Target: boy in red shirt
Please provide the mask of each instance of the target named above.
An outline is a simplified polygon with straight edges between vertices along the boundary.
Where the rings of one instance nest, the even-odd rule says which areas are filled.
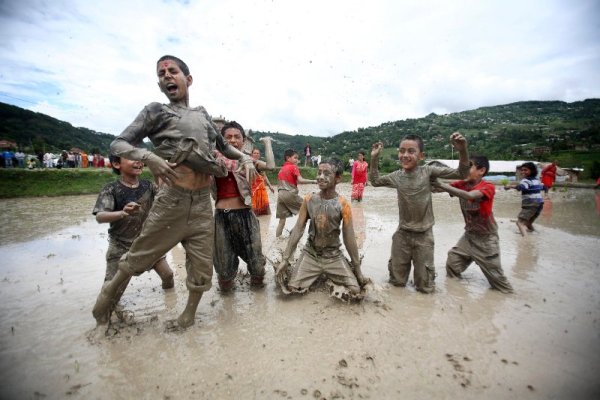
[[[497,225],[492,212],[493,200],[495,193],[495,186],[491,183],[483,180],[489,169],[489,162],[486,156],[471,156],[470,161],[470,171],[467,179],[453,182],[449,185],[437,181],[432,184],[454,196],[459,197],[461,208],[465,221],[465,232],[458,242],[448,253],[446,264],[446,270],[449,277],[461,278],[461,273],[474,261],[478,264],[492,287],[504,293],[512,293],[513,289],[503,272],[500,260],[499,239],[497,231]]]
[[[316,183],[316,180],[304,179],[301,175],[297,165],[299,161],[297,152],[291,148],[284,151],[284,163],[278,174],[278,195],[276,217],[280,220],[276,232],[276,237],[281,236],[287,218],[298,214],[303,200],[298,194],[297,184]]]

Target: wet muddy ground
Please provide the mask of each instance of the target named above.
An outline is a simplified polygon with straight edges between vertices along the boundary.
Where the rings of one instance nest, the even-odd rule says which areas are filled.
[[[164,292],[157,274],[147,273],[133,279],[123,298],[125,321],[97,328],[90,312],[104,278],[107,225],[98,225],[90,214],[96,196],[0,200],[0,245],[2,262],[0,268],[0,399],[101,398],[312,399],[456,398],[581,399],[600,398],[600,216],[595,204],[600,204],[600,194],[591,190],[555,191],[537,223],[537,232],[522,240],[513,221],[521,204],[516,191],[498,193],[494,209],[498,221],[503,267],[517,293],[509,296],[491,290],[477,265],[471,265],[461,281],[446,279],[444,267],[446,253],[462,233],[463,223],[457,200],[440,193],[434,196],[437,286],[435,295],[421,295],[412,287],[398,288],[387,285],[387,259],[398,216],[394,189],[366,187],[364,203],[354,204],[355,224],[363,256],[363,271],[376,285],[363,303],[348,304],[332,298],[322,288],[300,297],[283,297],[274,283],[270,263],[264,290],[250,290],[248,279],[240,274],[235,292],[223,296],[214,285],[201,301],[195,326],[181,333],[168,330],[169,323],[182,311],[186,298],[183,249],[175,247],[167,257],[176,274],[176,288]],[[275,217],[260,217],[264,248],[269,260],[276,261],[286,240],[274,240]],[[339,192],[349,197],[351,187],[342,184]],[[294,223],[289,219],[283,236],[287,237]]]

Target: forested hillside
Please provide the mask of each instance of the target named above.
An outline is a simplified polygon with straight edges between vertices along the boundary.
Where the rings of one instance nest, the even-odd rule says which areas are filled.
[[[427,156],[431,158],[452,158],[452,153],[447,137],[454,131],[460,131],[467,137],[471,152],[485,154],[491,159],[530,159],[542,161],[558,158],[564,166],[590,168],[593,161],[600,159],[600,99],[589,99],[584,101],[569,103],[558,101],[527,101],[442,115],[430,114],[422,118],[385,122],[378,126],[358,129],[329,137],[319,137],[260,131],[250,131],[251,136],[255,139],[268,135],[273,137],[276,160],[281,164],[284,149],[293,148],[301,153],[306,143],[310,143],[314,153],[326,156],[335,154],[345,160],[356,155],[359,150],[369,151],[372,143],[381,139],[386,147],[382,167],[394,168],[399,139],[406,134],[418,134],[424,138]],[[76,128],[69,124],[45,115],[0,103],[0,139],[12,140],[30,152],[47,150],[56,151],[78,147],[90,152],[95,148],[106,154],[113,136],[83,128]]]
[[[0,102],[0,140],[8,140],[16,143],[23,150],[28,153],[49,152],[58,153],[62,150],[69,150],[74,147],[80,148],[88,152],[92,151],[107,154],[111,142],[115,137],[109,134],[97,132],[86,128],[77,128],[68,123],[43,114],[34,112]]]
[[[448,141],[449,134],[458,130],[467,137],[471,152],[485,154],[491,159],[501,159],[506,160],[526,158],[540,160],[545,160],[565,151],[600,152],[600,99],[591,99],[583,101],[570,103],[555,101],[532,101],[515,103],[443,115],[430,114],[423,118],[386,122],[376,127],[360,128],[356,131],[344,132],[329,138],[321,138],[301,136],[291,136],[269,132],[254,132],[253,136],[260,137],[266,135],[273,136],[276,140],[274,147],[278,156],[287,146],[301,151],[305,142],[310,142],[315,152],[326,155],[334,153],[344,158],[355,157],[357,151],[361,149],[368,151],[373,143],[379,140],[383,141],[390,159],[395,159],[400,138],[407,134],[418,134],[424,138],[427,156],[431,158],[451,158],[452,154]]]

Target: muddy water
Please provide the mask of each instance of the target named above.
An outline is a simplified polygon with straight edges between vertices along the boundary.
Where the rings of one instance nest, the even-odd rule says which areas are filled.
[[[248,279],[240,275],[235,292],[224,296],[213,287],[202,299],[195,326],[184,332],[171,332],[165,327],[182,311],[186,298],[183,249],[175,247],[167,257],[176,272],[176,290],[162,291],[158,276],[148,273],[133,279],[123,298],[125,322],[116,322],[108,328],[96,328],[90,312],[104,275],[107,225],[98,225],[90,214],[96,196],[0,200],[0,246],[2,258],[0,269],[0,398],[104,398],[310,399],[315,398],[459,398],[580,399],[600,398],[600,351],[600,222],[593,190],[551,192],[552,204],[539,219],[537,232],[522,240],[512,222],[520,210],[518,193],[500,191],[494,207],[499,224],[503,267],[517,294],[507,296],[491,290],[477,265],[470,266],[461,281],[447,280],[444,270],[445,253],[461,236],[463,225],[457,200],[442,194],[434,195],[437,284],[437,293],[429,296],[417,293],[412,286],[404,289],[387,286],[387,266],[391,237],[398,221],[394,190],[366,187],[365,202],[354,206],[357,236],[362,246],[364,274],[372,278],[376,287],[361,304],[345,304],[331,298],[321,289],[303,296],[284,299],[274,284],[270,267],[265,289],[256,291],[249,288]],[[267,216],[260,219],[266,255],[275,262],[287,240],[274,240],[275,218]],[[350,187],[342,184],[339,190],[349,197]],[[293,226],[289,220],[284,237]]]

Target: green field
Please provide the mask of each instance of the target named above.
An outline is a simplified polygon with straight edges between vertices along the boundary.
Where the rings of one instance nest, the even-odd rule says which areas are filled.
[[[118,177],[108,168],[99,169],[93,168],[84,169],[80,168],[70,169],[36,169],[32,170],[22,169],[7,169],[1,168],[0,173],[1,184],[0,188],[0,198],[52,196],[88,194],[97,194],[107,182],[114,181]],[[302,176],[307,179],[316,179],[316,168],[306,168],[300,168]],[[278,168],[268,173],[271,183],[276,185]],[[153,180],[152,175],[146,170],[142,173],[142,178]],[[342,181],[350,181],[350,176],[346,171]]]

